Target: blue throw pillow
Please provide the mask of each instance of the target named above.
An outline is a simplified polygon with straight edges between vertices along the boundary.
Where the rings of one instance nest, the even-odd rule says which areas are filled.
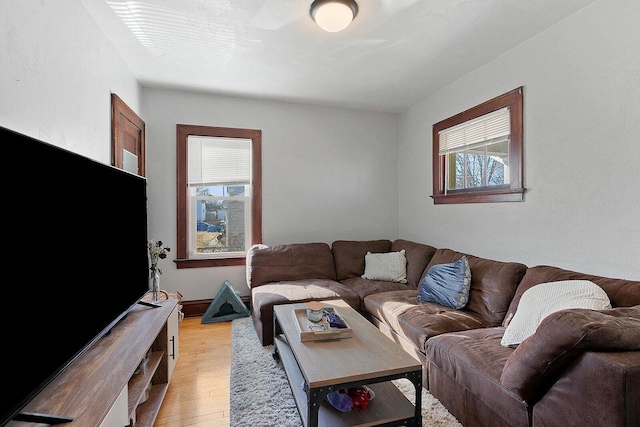
[[[423,302],[433,302],[442,305],[458,309],[465,307],[468,302],[471,283],[471,274],[467,258],[464,255],[461,259],[453,263],[435,265],[430,268],[420,285],[418,299]]]

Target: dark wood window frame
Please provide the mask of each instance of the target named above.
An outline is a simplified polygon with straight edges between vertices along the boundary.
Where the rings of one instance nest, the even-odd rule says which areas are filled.
[[[476,106],[470,109],[439,122],[433,125],[432,136],[433,176],[433,196],[434,204],[452,204],[523,201],[525,189],[523,185],[523,88],[522,86]],[[505,186],[487,187],[459,190],[449,190],[445,192],[445,156],[439,155],[439,132],[441,131],[500,109],[509,106],[511,130],[509,144],[509,161],[510,183]]]
[[[187,188],[188,178],[188,136],[192,135],[197,136],[250,139],[252,150],[252,199],[251,222],[252,233],[251,242],[255,244],[262,242],[262,199],[261,130],[178,124],[177,129],[177,253],[176,265],[178,269],[185,268],[193,268],[242,265],[246,265],[246,257],[220,258],[188,258],[188,206],[189,200]]]

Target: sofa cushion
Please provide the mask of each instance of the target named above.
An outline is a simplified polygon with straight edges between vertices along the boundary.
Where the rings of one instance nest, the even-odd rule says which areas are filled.
[[[410,288],[415,289],[419,288],[420,280],[426,267],[435,253],[437,249],[431,246],[410,241],[402,239],[394,240],[389,250],[397,252],[405,249],[405,255],[407,262],[406,271],[407,269],[407,280]]]
[[[259,337],[263,345],[273,344],[273,305],[310,301],[315,300],[342,299],[356,310],[360,309],[361,300],[359,296],[348,287],[336,281],[323,279],[308,279],[304,280],[282,281],[251,288],[252,318]]]
[[[274,305],[315,300],[342,299],[355,309],[359,309],[360,303],[360,298],[355,292],[338,282],[329,280],[315,279],[306,279],[308,280],[288,281],[283,281],[261,286],[252,290],[252,308],[254,312],[260,313],[260,317],[272,314],[272,309]]]
[[[507,326],[517,309],[518,304],[524,292],[531,287],[541,283],[554,282],[568,280],[588,280],[593,282],[602,288],[607,294],[613,307],[626,307],[640,305],[640,281],[611,278],[591,275],[550,266],[537,266],[528,268],[510,304],[502,326]]]
[[[544,283],[531,287],[523,294],[518,309],[506,329],[501,342],[502,346],[517,345],[535,333],[542,320],[550,314],[564,309],[579,308],[599,310],[611,308],[610,300],[604,290],[592,282],[584,280],[571,280],[567,281]]]
[[[464,307],[468,302],[471,279],[471,273],[467,258],[464,256],[456,262],[451,263],[434,265],[430,267],[420,286],[419,290],[418,299],[422,302],[434,302],[449,307],[460,309]]]
[[[504,331],[504,327],[492,327],[439,335],[432,338],[427,342],[427,358],[430,364],[429,369],[429,387],[435,397],[449,405],[456,400],[456,396],[441,395],[437,391],[443,389],[436,383],[441,376],[455,379],[464,392],[482,401],[487,407],[510,425],[515,426],[528,426],[527,406],[522,400],[518,399],[499,381],[504,365],[514,350],[500,345],[500,341]],[[438,370],[438,375],[432,375],[431,372]],[[471,421],[470,425],[488,425],[486,424],[476,424]]]
[[[338,240],[333,242],[331,248],[333,255],[337,280],[341,281],[345,279],[356,277],[360,277],[364,274],[365,264],[365,257],[367,252],[376,253],[385,253],[390,251],[392,241],[386,240],[352,241],[348,240]]]
[[[579,355],[586,351],[640,351],[640,306],[626,308],[620,308],[596,311],[585,309],[568,309],[552,313],[543,320],[535,334],[521,344],[507,360],[501,375],[501,382],[523,400],[530,401],[537,401]]]
[[[252,246],[247,252],[246,265],[247,285],[252,288],[268,283],[280,281],[310,279],[319,279],[336,280],[336,274],[332,251],[327,243],[295,243],[293,244],[268,246],[261,244]]]
[[[375,293],[364,298],[364,309],[369,313],[389,326],[399,335],[413,343],[417,349],[424,353],[428,338],[448,332],[454,332],[486,327],[490,326],[475,313],[465,310],[458,310],[433,303],[424,303],[417,300],[418,290],[404,290]]]
[[[497,326],[501,324],[518,285],[527,270],[527,266],[521,263],[496,261],[442,248],[437,250],[427,267],[424,276],[430,267],[437,264],[444,264],[457,261],[463,256],[467,257],[471,271],[471,288],[469,296],[469,301],[465,309],[477,314],[486,321],[489,326]]]
[[[407,283],[406,274],[406,263],[405,250],[396,252],[380,253],[374,253],[368,252],[365,256],[365,269],[364,273],[361,277],[365,279],[396,282],[401,283]]]
[[[403,290],[410,290],[408,284],[404,283],[384,281],[364,279],[360,277],[359,277],[342,280],[341,283],[359,295],[361,302],[367,296],[372,294],[390,291]]]

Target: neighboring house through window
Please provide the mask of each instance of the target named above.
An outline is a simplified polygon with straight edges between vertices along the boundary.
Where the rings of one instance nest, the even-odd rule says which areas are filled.
[[[440,204],[522,201],[524,192],[522,175],[523,117],[522,87],[516,89],[433,125],[433,194],[434,204]]]
[[[261,242],[261,130],[184,125],[177,125],[177,178],[178,230],[177,267],[182,268],[236,265],[245,265],[246,250],[253,244]]]

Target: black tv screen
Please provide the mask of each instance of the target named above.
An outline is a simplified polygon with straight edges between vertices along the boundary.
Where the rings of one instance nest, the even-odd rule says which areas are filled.
[[[5,219],[4,247],[6,280],[2,290],[5,311],[5,343],[7,347],[2,356],[3,367],[12,373],[0,405],[0,427],[8,422],[23,410],[25,405],[87,349],[109,331],[148,290],[147,215],[146,179],[28,136],[0,127],[4,155],[3,184],[5,193],[3,215]]]

